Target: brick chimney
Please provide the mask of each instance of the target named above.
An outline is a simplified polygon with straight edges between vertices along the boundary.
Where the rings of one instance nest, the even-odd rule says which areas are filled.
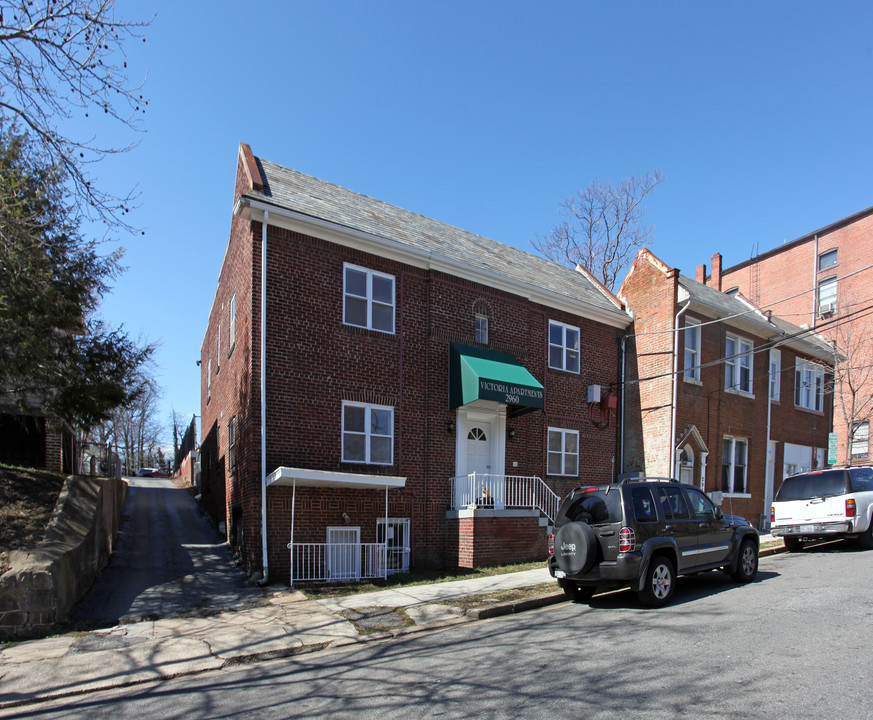
[[[706,278],[706,264],[702,264],[696,267],[696,281],[702,284],[705,284]]]
[[[720,291],[722,290],[722,281],[721,277],[722,261],[722,257],[720,253],[716,253],[712,258],[711,286]]]

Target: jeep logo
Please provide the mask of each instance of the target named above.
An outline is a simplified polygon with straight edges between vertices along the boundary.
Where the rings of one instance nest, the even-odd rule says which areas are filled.
[[[569,551],[575,554],[576,550],[576,544],[574,543],[562,543],[561,548],[562,551]]]

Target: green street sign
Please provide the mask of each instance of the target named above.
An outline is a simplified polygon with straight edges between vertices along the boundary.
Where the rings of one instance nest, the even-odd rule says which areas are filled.
[[[837,462],[837,455],[838,435],[835,431],[828,434],[828,444],[827,465],[835,465]]]

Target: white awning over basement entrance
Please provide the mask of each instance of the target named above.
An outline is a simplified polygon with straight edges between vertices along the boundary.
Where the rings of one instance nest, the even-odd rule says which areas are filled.
[[[294,468],[280,466],[269,475],[266,480],[266,485],[333,488],[368,489],[392,489],[405,487],[407,477],[385,476]]]

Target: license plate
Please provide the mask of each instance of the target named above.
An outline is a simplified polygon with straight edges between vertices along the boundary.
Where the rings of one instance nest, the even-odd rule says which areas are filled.
[[[555,577],[558,578],[564,578],[566,577],[566,573],[562,570],[556,569],[555,572]]]
[[[800,528],[800,532],[803,533],[811,533],[815,532],[815,527],[812,525],[802,525]]]

